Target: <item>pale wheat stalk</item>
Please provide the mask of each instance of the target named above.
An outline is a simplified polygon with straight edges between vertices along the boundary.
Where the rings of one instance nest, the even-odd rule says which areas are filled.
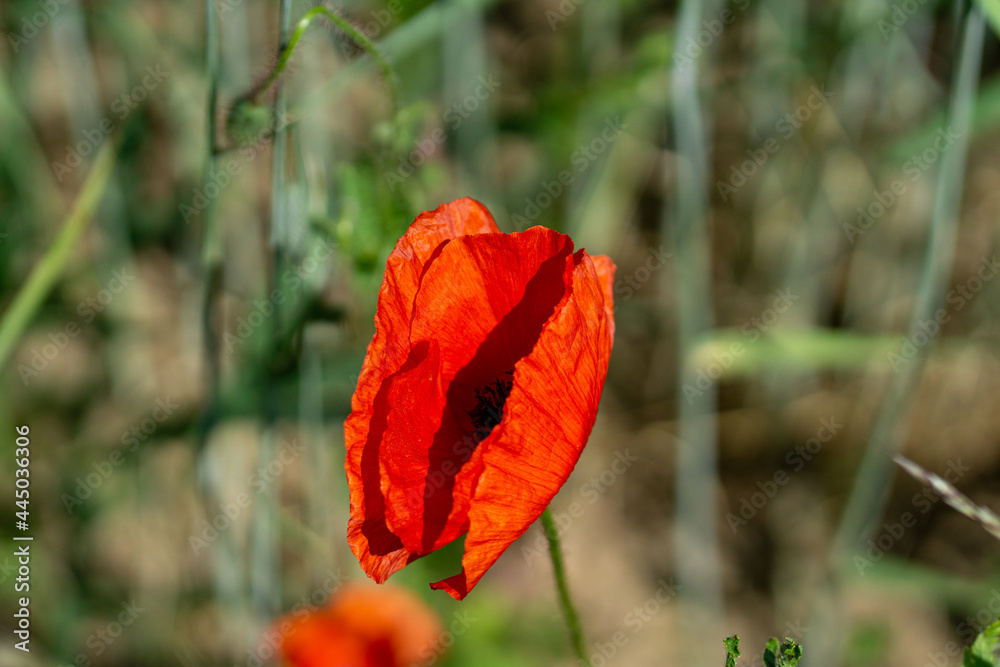
[[[904,470],[917,480],[927,484],[944,499],[947,504],[964,515],[981,524],[986,531],[996,538],[1000,540],[1000,518],[988,508],[976,504],[958,490],[950,483],[941,477],[924,469],[904,456],[897,454],[893,458]]]

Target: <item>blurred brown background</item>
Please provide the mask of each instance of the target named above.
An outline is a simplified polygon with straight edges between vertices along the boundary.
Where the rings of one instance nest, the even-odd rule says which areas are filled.
[[[596,2],[348,2],[333,6],[383,49],[399,80],[398,101],[370,59],[320,19],[307,30],[282,80],[280,133],[240,147],[226,116],[274,64],[283,20],[295,24],[308,3],[218,0],[214,3],[6,0],[0,8],[6,42],[0,51],[0,427],[0,492],[12,512],[0,531],[14,545],[15,425],[30,426],[31,654],[13,649],[14,546],[1,551],[2,665],[246,665],[265,660],[259,640],[272,618],[304,600],[319,603],[344,580],[365,577],[347,548],[342,426],[368,341],[385,257],[416,214],[466,194],[486,203],[505,232],[543,223],[616,262],[616,341],[598,422],[577,469],[553,504],[594,665],[721,665],[723,636],[739,632],[750,665],[768,636],[790,636],[804,644],[806,665],[959,665],[959,648],[1000,612],[1000,544],[891,463],[897,449],[983,505],[1000,508],[996,248],[1000,195],[1000,90],[996,8],[986,2]],[[452,571],[454,552],[418,561],[394,578],[431,602],[455,637],[444,665],[572,665],[541,530],[536,526],[509,550],[463,604],[425,587]],[[51,279],[25,310],[12,307],[34,270]],[[87,224],[74,239],[70,209],[80,201]]]

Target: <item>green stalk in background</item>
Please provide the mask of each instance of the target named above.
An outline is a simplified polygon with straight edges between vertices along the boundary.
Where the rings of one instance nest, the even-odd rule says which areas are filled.
[[[208,447],[208,441],[216,425],[222,418],[220,344],[221,337],[213,311],[223,288],[222,233],[218,214],[219,206],[218,198],[208,198],[202,217],[201,246],[200,250],[203,293],[200,312],[200,323],[204,348],[208,404],[197,429],[198,480],[204,507],[215,507],[220,500],[218,469],[225,466],[213,458],[214,454]],[[220,81],[220,63],[219,28],[214,1],[205,1],[205,65],[208,81],[205,126],[206,137],[202,180],[206,183],[216,171],[218,163],[216,122]],[[234,618],[243,606],[242,583],[245,571],[234,537],[226,530],[212,552],[213,560],[212,572],[214,592],[228,618]],[[224,626],[223,635],[231,635],[233,626]]]
[[[250,560],[250,585],[254,611],[264,619],[272,616],[280,610],[279,536],[277,532],[280,482],[262,493],[253,513]],[[268,234],[271,260],[267,275],[267,292],[279,288],[278,279],[290,261],[290,254],[298,256],[298,249],[293,247],[292,221],[288,217],[286,165],[288,150],[288,132],[279,127],[275,132],[272,156],[271,187],[271,211]],[[283,329],[284,312],[276,302],[272,315],[268,320],[269,334],[263,360],[266,380],[259,393],[262,417],[258,463],[264,467],[277,456],[278,436],[275,425],[280,400],[276,391],[276,379],[273,375],[274,363]],[[295,33],[290,36],[292,0],[281,0],[279,11],[279,49],[282,59],[265,86],[277,85],[271,118],[282,119],[286,109],[286,95],[280,75],[295,45],[308,24],[301,20]]]
[[[699,339],[713,327],[711,235],[711,213],[708,197],[709,187],[710,133],[699,84],[700,59],[689,62],[678,61],[669,72],[673,113],[670,129],[677,153],[675,197],[666,197],[662,218],[661,237],[671,241],[674,257],[677,304],[677,352],[680,370],[677,379],[677,396],[686,396],[686,388],[696,383],[698,369],[693,355]],[[713,384],[691,400],[677,400],[676,524],[674,537],[678,577],[683,587],[681,621],[684,634],[693,634],[692,646],[707,645],[710,637],[722,634],[716,626],[723,618],[723,599],[717,525],[717,386]],[[704,17],[715,15],[719,3],[686,0],[681,4],[675,45],[698,39]]]
[[[973,102],[977,91],[985,28],[982,10],[977,6],[970,11],[966,20],[961,53],[949,109],[950,126],[958,136],[953,148],[941,156],[927,248],[909,329],[911,339],[925,321],[933,320],[944,299],[950,274],[960,209],[960,197],[964,182],[965,164],[970,138]],[[924,346],[916,358],[897,372],[875,426],[853,488],[836,538],[835,551],[838,556],[846,556],[873,534],[884,505],[892,474],[890,454],[897,450],[905,430],[901,424],[921,374],[929,346]]]
[[[898,450],[906,434],[908,410],[921,378],[927,355],[936,338],[936,333],[913,359],[894,374],[871,434],[843,513],[833,546],[831,564],[826,590],[819,596],[814,613],[815,636],[818,647],[816,663],[819,667],[839,664],[842,637],[838,591],[845,576],[855,573],[849,558],[868,539],[873,537],[887,502],[893,473],[891,456]],[[976,98],[983,50],[985,23],[980,5],[973,5],[967,16],[948,110],[948,123],[958,137],[953,147],[942,155],[938,172],[926,250],[908,333],[911,341],[923,322],[933,320],[944,299],[951,271],[964,179],[967,153],[971,138],[974,103]]]
[[[81,237],[101,200],[115,163],[115,143],[113,139],[105,142],[98,154],[85,183],[70,213],[63,223],[59,235],[33,270],[0,322],[0,370],[4,366],[17,341],[27,328],[64,269],[74,249],[78,248]]]

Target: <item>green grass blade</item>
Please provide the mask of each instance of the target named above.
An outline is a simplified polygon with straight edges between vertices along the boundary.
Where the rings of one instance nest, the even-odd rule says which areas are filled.
[[[114,141],[106,141],[102,147],[94,163],[82,190],[55,241],[35,267],[0,322],[0,370],[4,366],[16,343],[29,324],[62,272],[73,250],[78,247],[80,238],[100,202],[115,163]]]

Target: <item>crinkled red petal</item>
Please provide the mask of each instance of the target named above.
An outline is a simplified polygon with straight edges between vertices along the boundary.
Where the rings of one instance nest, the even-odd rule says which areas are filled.
[[[351,517],[348,530],[349,545],[367,573],[380,583],[406,564],[409,554],[386,526],[384,501],[380,488],[378,462],[380,439],[388,409],[384,380],[398,371],[411,353],[408,333],[415,298],[424,272],[447,243],[458,237],[500,232],[486,208],[473,200],[466,198],[442,206],[417,218],[389,256],[376,314],[376,333],[368,349],[352,404],[352,413],[345,423],[346,469],[350,489]]]
[[[604,257],[595,262],[580,250],[567,297],[547,323],[531,353],[519,361],[515,368],[513,389],[504,407],[503,421],[481,445],[482,467],[469,504],[469,530],[466,536],[463,572],[431,585],[444,590],[457,599],[464,598],[496,560],[539,517],[572,472],[592,429],[601,395],[613,341],[613,304],[609,298],[614,266]]]
[[[447,245],[426,272],[416,300],[410,334],[414,360],[419,355],[423,360],[410,371],[393,377],[389,398],[390,413],[384,434],[381,457],[387,525],[411,554],[426,554],[463,535],[468,527],[468,505],[478,463],[470,460],[478,445],[470,412],[477,406],[476,390],[498,380],[510,379],[509,370],[535,346],[546,322],[564,298],[573,267],[572,240],[551,230],[537,227],[520,234],[494,234],[465,237]]]
[[[433,585],[461,600],[505,549],[535,521],[572,471],[593,426],[613,340],[612,262],[607,258],[572,252],[571,239],[539,226],[521,234],[493,234],[486,210],[469,199],[421,216],[391,254],[380,296],[376,336],[369,348],[345,432],[351,501],[350,544],[365,571],[380,582],[407,563],[467,533],[462,573]],[[499,382],[513,383],[499,423],[492,431],[477,430],[472,414],[483,388]],[[472,216],[476,234],[449,238],[459,228],[461,215]]]

